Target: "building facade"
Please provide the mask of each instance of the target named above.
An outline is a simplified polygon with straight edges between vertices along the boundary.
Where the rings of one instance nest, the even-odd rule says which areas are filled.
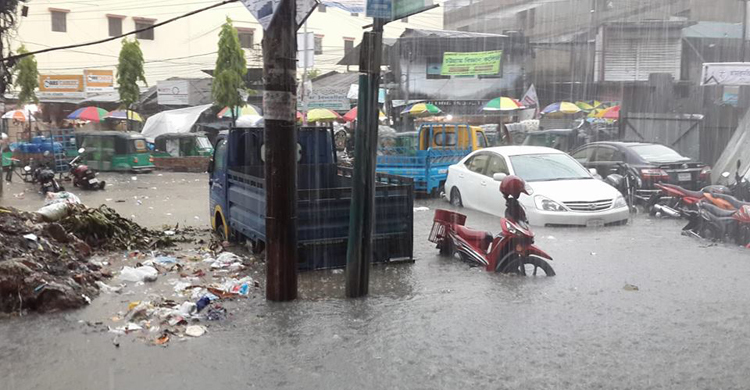
[[[19,17],[19,28],[12,40],[14,50],[23,45],[30,51],[99,40],[152,25],[212,4],[212,2],[186,2],[178,0],[165,0],[157,2],[127,2],[104,0],[88,2],[56,0],[35,0],[28,4],[29,8],[27,17]],[[262,46],[263,30],[251,13],[238,1],[137,34],[144,55],[146,76],[149,85],[155,85],[157,81],[175,77],[190,78],[207,77],[203,70],[214,69],[219,31],[226,18],[231,18],[239,33],[240,42],[245,51],[249,68],[262,67]],[[312,67],[323,72],[346,69],[336,63],[361,40],[363,28],[373,21],[362,13],[352,13],[324,3],[308,17],[307,31],[315,36],[315,63]],[[110,42],[76,49],[52,52],[36,55],[41,75],[81,75],[85,69],[115,70],[121,45],[120,38]],[[407,27],[441,29],[442,25],[442,10],[437,9],[386,25],[384,36],[397,38]]]

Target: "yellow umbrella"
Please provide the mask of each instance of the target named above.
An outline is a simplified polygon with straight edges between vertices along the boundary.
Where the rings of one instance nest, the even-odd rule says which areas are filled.
[[[324,109],[317,108],[308,111],[307,116],[307,122],[326,122],[341,121],[342,119],[341,115],[329,109]]]

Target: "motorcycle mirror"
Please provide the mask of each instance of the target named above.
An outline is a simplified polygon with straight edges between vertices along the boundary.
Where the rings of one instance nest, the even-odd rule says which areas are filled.
[[[495,173],[493,176],[493,180],[496,181],[502,181],[506,176],[507,178],[507,174],[501,172],[499,173]]]
[[[85,152],[85,148],[80,148],[78,151],[79,154],[81,154]]]
[[[730,174],[729,172],[724,172],[720,175],[724,178],[729,178]]]
[[[25,166],[24,169],[24,171],[28,172],[31,171],[31,167],[29,166]]]

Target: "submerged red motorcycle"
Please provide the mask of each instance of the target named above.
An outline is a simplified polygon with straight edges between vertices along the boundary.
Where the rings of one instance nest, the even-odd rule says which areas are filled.
[[[505,218],[501,219],[502,232],[493,238],[491,233],[472,229],[465,227],[466,215],[446,210],[436,210],[432,230],[428,240],[436,244],[441,254],[451,256],[457,252],[462,260],[485,267],[486,271],[536,276],[540,270],[547,276],[554,276],[555,272],[548,262],[552,260],[551,256],[540,249],[534,244],[534,234],[529,227],[527,218],[523,207],[518,200],[521,193],[530,195],[530,190],[521,178],[514,176],[507,176],[502,179],[500,189],[506,201]]]

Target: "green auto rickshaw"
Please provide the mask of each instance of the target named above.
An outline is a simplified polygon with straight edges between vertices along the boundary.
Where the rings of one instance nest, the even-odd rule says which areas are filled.
[[[114,131],[96,131],[92,132],[82,132],[76,133],[76,141],[79,148],[85,149],[80,161],[94,170],[103,171],[126,171],[149,172],[154,169],[153,160],[145,137],[138,133]]]
[[[199,133],[168,133],[157,136],[154,143],[155,150],[153,154],[154,157],[209,157],[213,155],[213,148],[209,140],[205,134]]]

